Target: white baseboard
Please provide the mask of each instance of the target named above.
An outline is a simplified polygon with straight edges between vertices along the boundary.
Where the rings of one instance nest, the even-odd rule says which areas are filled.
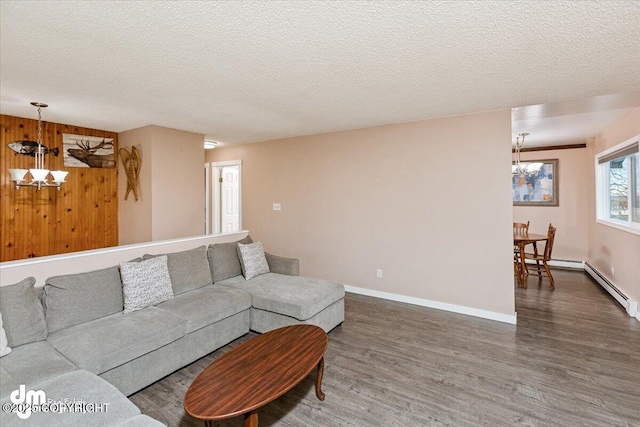
[[[431,308],[462,314],[516,325],[517,321],[517,313],[510,315],[457,305],[397,294],[346,285],[345,290],[352,293],[411,304]]]
[[[555,267],[568,268],[573,269],[584,270],[584,261],[559,260],[552,260],[547,263],[551,267]],[[525,260],[527,264],[535,264],[535,260],[526,259],[528,260]]]

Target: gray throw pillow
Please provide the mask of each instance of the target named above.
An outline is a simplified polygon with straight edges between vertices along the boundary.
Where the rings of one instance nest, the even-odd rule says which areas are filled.
[[[243,274],[246,280],[250,280],[252,278],[262,274],[269,273],[269,268],[261,242],[249,244],[238,244],[238,254],[241,264]]]
[[[49,332],[53,332],[62,329],[73,326],[123,311],[123,299],[121,278],[117,265],[104,269],[96,270],[83,273],[51,277],[46,280],[45,290],[45,303],[46,319]]]
[[[0,311],[3,317],[3,326],[5,330],[9,347],[14,347],[33,342],[44,340],[47,338],[47,326],[41,301],[38,297],[38,293],[34,286],[35,282],[35,278],[29,277],[13,285],[0,287]]]
[[[125,314],[145,308],[173,298],[173,292],[167,264],[167,256],[163,255],[154,258],[137,262],[126,262],[120,264],[120,270],[123,284],[124,310]]]
[[[207,256],[207,249],[204,245],[197,248],[185,251],[165,254],[168,260],[167,262],[174,295],[203,287],[212,283],[212,278]],[[161,255],[153,255],[145,254],[143,259],[150,259]]]
[[[209,245],[208,256],[213,282],[216,283],[242,274],[242,269],[237,252],[237,244],[249,244],[253,242],[250,236],[248,236],[236,242],[216,244]]]

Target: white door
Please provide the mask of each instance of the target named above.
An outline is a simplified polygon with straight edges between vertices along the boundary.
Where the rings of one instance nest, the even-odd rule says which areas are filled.
[[[220,178],[221,212],[221,233],[239,231],[239,166],[226,166],[221,168]]]
[[[205,234],[212,234],[211,207],[212,209],[211,202],[212,198],[209,195],[212,194],[211,166],[208,162],[205,166]]]

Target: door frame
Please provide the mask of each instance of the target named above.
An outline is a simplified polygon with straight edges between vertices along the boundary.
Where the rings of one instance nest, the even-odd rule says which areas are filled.
[[[207,186],[209,187],[206,192],[207,198],[206,202],[209,209],[206,209],[206,226],[207,234],[221,234],[221,186],[219,180],[221,176],[220,172],[222,167],[229,166],[238,166],[238,188],[239,230],[242,230],[242,160],[233,160],[231,161],[212,162],[204,165],[207,172]]]

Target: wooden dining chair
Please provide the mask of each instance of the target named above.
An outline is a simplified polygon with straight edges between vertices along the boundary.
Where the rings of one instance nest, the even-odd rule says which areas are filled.
[[[530,259],[535,261],[539,280],[542,280],[543,274],[549,278],[551,287],[554,287],[554,280],[549,268],[548,263],[551,259],[552,251],[556,232],[556,228],[550,223],[548,228],[547,239],[542,256],[538,253],[537,246],[534,245],[534,253],[524,253],[525,260]],[[529,267],[525,264],[527,270],[526,274],[529,275]]]
[[[514,276],[516,276],[517,280],[519,286],[522,285],[523,277],[524,277],[522,269],[520,260],[519,253],[514,251]]]
[[[518,282],[520,285],[525,273],[521,271],[520,250],[519,246],[514,244],[514,274],[518,278]],[[529,222],[528,220],[527,223],[521,223],[513,222],[513,234],[528,234]]]
[[[513,230],[514,234],[524,234],[528,233],[529,225],[529,221],[526,222],[528,223],[520,223],[514,222],[513,225]]]

